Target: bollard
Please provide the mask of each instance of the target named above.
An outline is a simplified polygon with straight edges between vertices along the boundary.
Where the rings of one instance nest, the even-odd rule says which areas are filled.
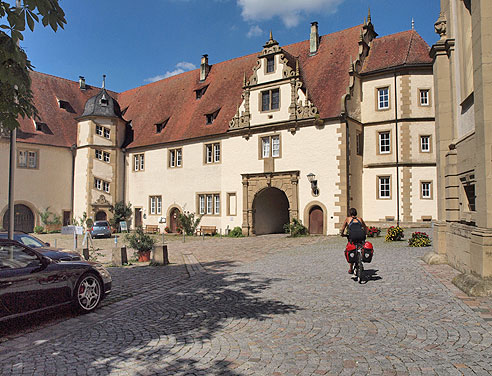
[[[167,265],[169,264],[168,251],[167,245],[161,245],[159,246],[155,246],[153,252],[153,262],[160,265]]]
[[[121,265],[128,264],[128,260],[126,246],[122,246],[121,248],[116,248],[112,250],[112,262],[114,265],[121,266]]]
[[[222,232],[220,227],[219,232],[221,240],[222,238]]]
[[[55,239],[54,246],[56,249],[57,247],[57,239]]]
[[[165,235],[163,231],[162,236],[162,244],[165,244]]]
[[[183,230],[183,243],[185,243],[185,233]]]
[[[83,248],[82,252],[83,254],[83,256],[85,260],[89,260],[90,256],[89,255],[89,249],[87,248]]]

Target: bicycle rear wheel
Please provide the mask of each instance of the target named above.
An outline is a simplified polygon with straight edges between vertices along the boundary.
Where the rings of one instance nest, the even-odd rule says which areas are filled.
[[[358,256],[357,267],[357,278],[360,284],[361,282],[362,284],[362,279],[364,270],[363,265],[361,258],[361,257],[360,253]]]

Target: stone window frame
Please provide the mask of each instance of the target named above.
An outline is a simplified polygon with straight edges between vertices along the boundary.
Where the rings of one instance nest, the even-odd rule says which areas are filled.
[[[210,217],[220,217],[222,210],[222,201],[220,192],[214,191],[216,192],[196,192],[196,212],[200,215]],[[216,197],[220,198],[219,199],[219,209],[218,214],[215,206],[216,202]],[[208,197],[211,197],[211,208],[210,206],[211,211],[209,214],[208,210],[209,208],[208,201]],[[200,202],[201,204],[201,197],[203,197],[204,206],[202,213]]]
[[[425,200],[433,200],[433,181],[431,180],[422,180],[419,182],[420,190],[420,199]],[[429,196],[424,196],[424,184],[429,184]]]
[[[38,149],[17,148],[16,155],[16,164],[17,168],[21,169],[38,170],[39,170],[40,162],[40,150]],[[30,159],[30,154],[34,154],[35,156],[35,166],[31,168]],[[20,159],[19,154],[21,153],[25,153],[25,165],[20,163]]]
[[[391,86],[389,85],[384,85],[386,86],[376,87],[375,90],[375,96],[376,100],[375,103],[375,107],[376,111],[387,111],[391,109]],[[388,106],[386,107],[381,107],[380,104],[380,90],[384,90],[385,89],[389,90],[388,91]]]
[[[101,149],[95,149],[94,152],[95,158],[106,163],[110,163],[110,153],[105,151]]]
[[[376,198],[379,200],[391,200],[392,198],[392,175],[390,174],[388,175],[377,175],[376,180]],[[381,179],[389,179],[389,196],[385,197],[387,196],[382,197],[381,194]]]
[[[418,91],[418,106],[421,107],[430,107],[432,106],[431,93],[431,88],[419,88]],[[427,104],[422,104],[422,92],[427,92]]]
[[[432,153],[433,150],[432,145],[432,135],[428,134],[419,134],[419,151],[422,153],[427,153],[425,154]],[[428,145],[429,150],[423,150],[422,145],[422,140],[424,137],[428,137],[429,138]]]
[[[144,171],[145,163],[144,153],[139,153],[137,154],[133,154],[133,171],[135,172]]]
[[[177,148],[168,149],[168,168],[173,168],[171,169],[178,168],[182,168],[183,166],[183,147],[179,147]],[[178,166],[178,150],[181,158],[180,160],[180,164]],[[174,164],[173,161],[173,157],[174,159]],[[174,158],[173,156],[174,153]]]
[[[388,155],[392,154],[392,132],[391,128],[386,130],[381,130],[377,131],[376,149],[378,155]],[[387,134],[385,133],[389,134],[389,151],[382,152],[381,149],[381,134]]]
[[[238,214],[237,197],[237,193],[235,192],[227,192],[226,195],[227,200],[226,203],[226,215],[229,216],[237,216]],[[231,198],[231,197],[234,197],[235,205],[235,213],[233,214],[232,215],[230,206]]]
[[[263,160],[271,158],[282,158],[282,135],[279,133],[273,133],[268,135],[258,136],[258,158],[259,160]],[[270,148],[269,147],[270,154],[268,157],[264,157],[263,154],[263,140],[267,138],[269,138]],[[278,137],[279,139],[279,155],[277,156],[273,156],[273,145],[272,138],[274,137]]]
[[[93,184],[94,189],[104,192],[108,193],[109,195],[111,186],[109,182],[103,179],[96,177],[94,177],[94,186]]]
[[[272,87],[274,88],[269,88],[264,90],[260,90],[258,94],[258,111],[261,113],[267,113],[276,112],[280,111],[281,105],[281,92],[280,87]],[[270,96],[269,105],[269,109],[264,110],[263,107],[263,94],[267,92],[268,92]],[[278,108],[272,109],[272,97],[273,99],[272,92],[274,91],[278,91]]]
[[[276,65],[277,67],[275,55],[269,55],[271,56],[267,56],[263,59],[265,59],[264,72],[265,75],[274,74],[276,71]],[[268,68],[268,61],[271,59],[273,62],[273,70],[269,71]]]
[[[149,195],[148,204],[149,204],[148,209],[149,207],[149,215],[157,216],[161,216],[162,214],[162,195]],[[154,201],[154,209],[153,206],[153,199]]]
[[[204,144],[203,153],[203,164],[206,165],[210,165],[221,164],[222,162],[222,148],[221,141],[216,142],[206,143]],[[211,161],[208,161],[208,148],[211,147],[212,152]],[[217,147],[218,146],[219,154],[219,158],[220,159],[216,160],[216,155]]]
[[[96,123],[95,130],[96,135],[97,135],[104,138],[109,139],[111,138],[111,132],[110,128],[104,126]]]

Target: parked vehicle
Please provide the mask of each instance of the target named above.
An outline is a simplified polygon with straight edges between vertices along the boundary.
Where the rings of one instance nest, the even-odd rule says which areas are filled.
[[[76,261],[81,260],[81,256],[78,252],[67,249],[51,247],[51,245],[42,241],[34,236],[21,232],[14,232],[14,240],[22,244],[30,247],[35,249],[44,255],[56,260],[65,261]],[[8,236],[7,232],[0,232],[0,239],[8,239]]]
[[[85,261],[62,261],[45,256],[37,250],[13,240],[0,239],[0,321],[31,313],[65,305],[72,305],[80,312],[85,313],[93,311],[111,290],[112,279],[110,274],[101,264]]]
[[[107,237],[107,238],[111,237],[112,232],[111,231],[111,227],[108,221],[95,221],[93,225],[90,230],[91,235],[93,238],[98,237]]]

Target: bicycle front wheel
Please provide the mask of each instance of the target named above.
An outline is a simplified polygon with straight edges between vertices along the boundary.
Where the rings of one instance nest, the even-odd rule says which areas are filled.
[[[364,270],[362,261],[359,257],[357,268],[357,276],[359,283],[362,283],[363,272]]]

